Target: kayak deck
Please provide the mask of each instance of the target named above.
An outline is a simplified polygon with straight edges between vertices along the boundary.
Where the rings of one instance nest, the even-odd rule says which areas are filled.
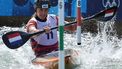
[[[58,63],[59,59],[58,56],[52,56],[52,53],[49,57],[49,54],[48,56],[35,58],[36,59],[32,60],[32,63],[35,65],[41,65],[45,67],[47,69],[58,69]],[[72,69],[73,64],[72,59],[72,55],[73,55],[72,51],[68,49],[68,51],[66,48],[65,53],[65,69]],[[58,54],[58,52],[54,53],[53,54],[53,55]]]

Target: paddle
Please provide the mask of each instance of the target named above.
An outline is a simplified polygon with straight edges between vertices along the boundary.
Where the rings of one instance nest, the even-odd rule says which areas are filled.
[[[46,32],[44,30],[39,32],[29,34],[29,33],[24,32],[20,31],[12,31],[7,33],[2,36],[2,39],[4,43],[8,48],[12,49],[16,49],[25,44],[30,38],[31,37],[34,35],[40,34]],[[117,7],[115,6],[110,8],[109,8],[102,11],[94,15],[83,19],[83,21],[90,20],[90,19],[94,19],[102,21],[107,21],[113,18],[113,17],[116,13]],[[77,22],[75,21],[64,25],[65,26],[72,25],[70,24],[74,24]],[[57,27],[53,27],[55,28],[51,28],[51,30],[59,28]]]

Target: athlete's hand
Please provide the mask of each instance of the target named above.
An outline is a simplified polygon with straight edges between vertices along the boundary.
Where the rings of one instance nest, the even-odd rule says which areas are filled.
[[[50,33],[50,31],[51,31],[49,26],[47,26],[42,29],[44,29],[46,33]]]

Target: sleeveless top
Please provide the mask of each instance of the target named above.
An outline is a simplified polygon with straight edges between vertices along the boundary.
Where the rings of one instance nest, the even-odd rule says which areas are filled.
[[[32,48],[37,56],[38,55],[39,55],[51,52],[51,51],[59,49],[58,48],[58,40],[57,33],[57,29],[54,29],[53,31],[52,29],[50,33],[44,33],[32,38],[31,39],[31,44]],[[28,27],[33,24],[37,27],[35,28],[42,30],[45,26],[49,26],[50,28],[57,27],[58,23],[57,25],[58,20],[57,22],[57,17],[56,16],[52,14],[48,14],[47,19],[46,21],[40,21],[35,17],[31,18],[28,23],[27,26],[27,30],[28,32]]]

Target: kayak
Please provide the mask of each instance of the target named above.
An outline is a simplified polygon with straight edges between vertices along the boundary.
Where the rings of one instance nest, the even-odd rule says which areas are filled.
[[[59,62],[58,53],[59,53],[57,50],[56,52],[52,52],[48,54],[45,54],[47,55],[43,57],[39,57],[32,60],[32,63],[35,65],[41,65],[45,67],[45,69],[58,69],[58,60]],[[71,56],[78,55],[78,53],[73,54],[75,53],[73,52],[77,52],[71,49],[66,49],[65,52],[65,69],[72,69],[72,67],[74,64],[72,59],[73,57]]]

